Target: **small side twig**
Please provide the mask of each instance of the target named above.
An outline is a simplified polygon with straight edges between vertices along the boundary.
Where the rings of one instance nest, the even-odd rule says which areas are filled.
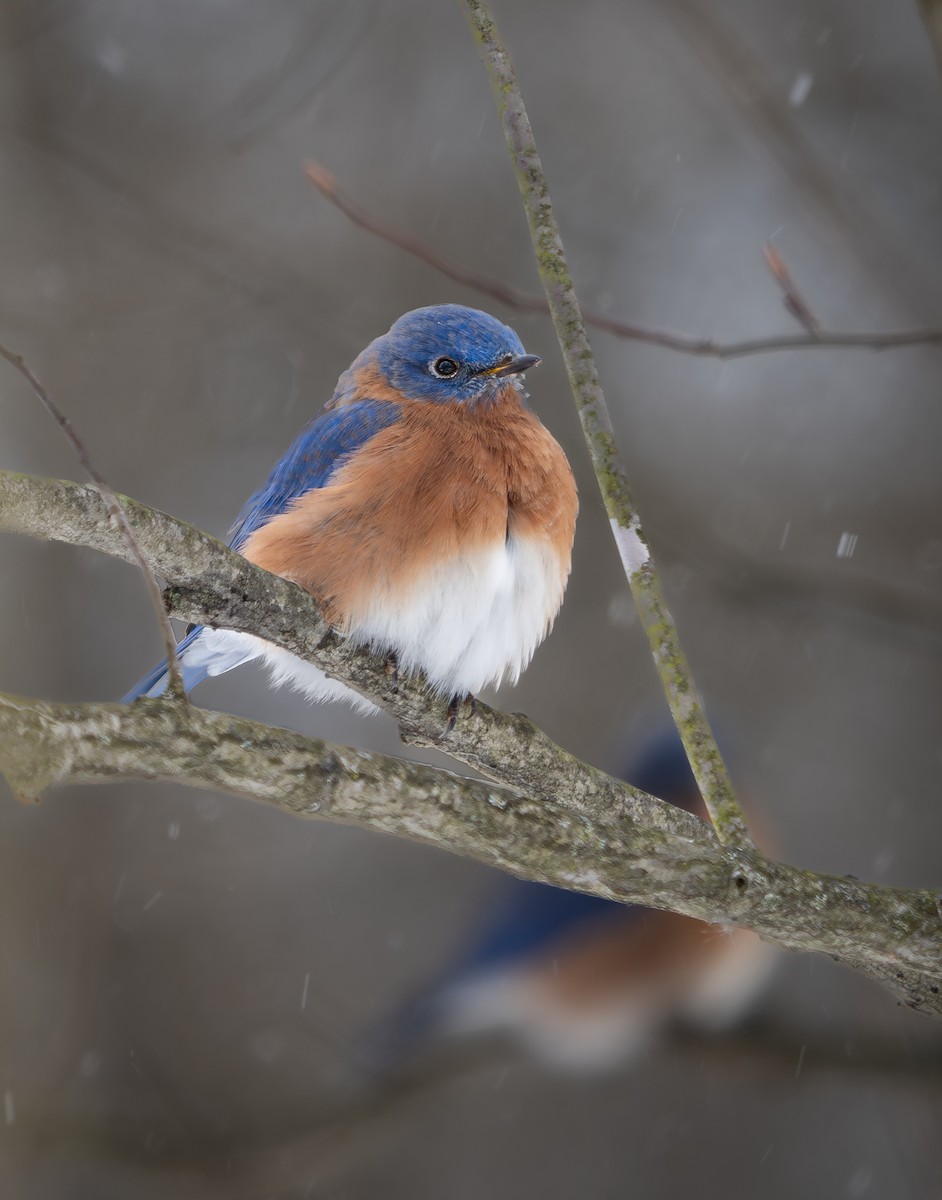
[[[826,331],[819,329],[814,335],[786,334],[727,342],[666,330],[647,327],[611,316],[597,309],[582,308],[582,316],[588,325],[623,339],[654,345],[682,354],[726,360],[772,352],[821,348],[882,350],[915,346],[942,344],[942,329],[918,328],[883,331]],[[419,259],[446,277],[519,311],[549,314],[549,304],[544,296],[529,292],[460,263],[439,251],[417,236],[366,210],[342,189],[333,173],[317,161],[308,161],[305,168],[308,179],[323,196],[355,225]]]
[[[618,451],[611,419],[569,271],[545,176],[524,102],[508,55],[484,0],[466,0],[469,17],[489,78],[529,224],[535,257],[588,447],[621,561],[648,640],[663,690],[718,838],[726,845],[749,849],[753,843],[683,650],[672,615],[668,609]]]
[[[163,601],[161,587],[131,528],[126,515],[114,491],[94,465],[85,446],[70,420],[54,401],[46,388],[24,358],[0,343],[0,354],[27,382],[33,392],[63,432],[75,451],[82,465],[99,490],[110,517],[120,530],[133,560],[144,579],[164,644],[168,666],[168,692],[172,698],[187,701],[176,646],[176,639]]]
[[[795,285],[789,270],[781,255],[770,241],[763,248],[764,259],[773,277],[782,289],[785,307],[816,340],[820,334],[820,326],[803,297]]]

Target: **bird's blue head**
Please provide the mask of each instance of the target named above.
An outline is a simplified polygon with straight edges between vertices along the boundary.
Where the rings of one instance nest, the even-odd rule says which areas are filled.
[[[484,312],[457,305],[440,305],[422,308],[406,313],[395,322],[387,334],[375,341],[370,349],[383,376],[408,399],[446,403],[469,403],[494,397],[503,384],[519,380],[522,373],[540,361],[537,356],[526,354],[518,337],[510,328]]]

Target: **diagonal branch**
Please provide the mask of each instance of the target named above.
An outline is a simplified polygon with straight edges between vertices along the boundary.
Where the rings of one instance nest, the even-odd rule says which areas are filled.
[[[61,410],[24,358],[0,344],[0,354],[28,383],[34,393],[59,426],[76,452],[83,467],[98,486],[110,517],[118,526],[127,545],[131,558],[143,576],[164,644],[168,666],[168,690],[171,696],[185,703],[186,695],[176,648],[176,639],[162,600],[160,587],[156,577],[143,555],[114,492],[93,464],[86,448],[68,417]]]
[[[942,1014],[942,924],[936,898],[930,891],[904,891],[804,871],[770,861],[755,852],[722,847],[702,823],[697,837],[679,836],[600,812],[576,820],[567,805],[420,764],[324,743],[293,732],[161,699],[132,705],[44,703],[0,693],[0,767],[17,793],[31,797],[54,785],[146,778],[212,788],[258,800],[297,816],[314,816],[406,837],[465,855],[520,876],[624,902],[665,908],[709,921],[735,922],[791,949],[823,951],[892,981],[914,1008]]]
[[[381,662],[345,645],[329,631],[311,597],[297,586],[260,570],[214,539],[181,521],[122,497],[129,524],[152,568],[170,580],[170,605],[180,616],[254,633],[302,656],[382,703],[413,742],[437,746],[502,781],[497,785],[462,778],[421,765],[326,745],[297,734],[159,699],[127,705],[53,705],[0,695],[0,768],[19,795],[29,798],[58,783],[137,777],[169,779],[246,795],[303,816],[317,814],[433,843],[531,878],[627,902],[640,902],[707,919],[739,923],[789,948],[826,952],[888,983],[914,1008],[942,1014],[942,920],[936,895],[928,891],[904,891],[806,872],[770,861],[752,850],[722,847],[704,822],[573,759],[521,715],[508,716],[482,705],[447,734],[447,706],[428,699],[419,683],[406,681],[394,692]],[[130,553],[94,487],[0,472],[0,529],[89,546],[129,561]]]
[[[485,64],[528,219],[534,252],[584,433],[620,557],[648,639],[665,695],[716,833],[725,844],[749,848],[752,842],[683,650],[672,615],[668,609],[629,486],[566,259],[547,184],[529,120],[508,53],[483,0],[466,0],[470,22]]]
[[[214,538],[179,520],[122,496],[124,512],[147,561],[170,585],[166,596],[171,612],[183,619],[256,634],[301,657],[374,700],[398,721],[401,738],[409,744],[438,748],[487,775],[536,796],[561,797],[574,813],[607,812],[682,836],[699,836],[706,828],[698,818],[640,792],[579,761],[556,744],[522,714],[504,714],[480,702],[449,731],[448,702],[430,698],[419,680],[400,679],[394,687],[380,662],[361,648],[352,647],[332,633],[313,598],[298,586],[259,569]],[[100,495],[93,487],[0,471],[0,530],[84,546],[133,562],[128,547],[111,523]]]
[[[916,328],[882,331],[819,330],[816,334],[785,334],[727,342],[644,326],[616,318],[599,310],[583,308],[582,314],[586,324],[624,339],[660,346],[679,353],[723,360],[777,351],[823,348],[881,350],[914,346],[942,344],[942,329]],[[529,292],[460,263],[437,250],[419,237],[368,211],[344,192],[334,175],[319,162],[308,161],[305,172],[316,189],[354,224],[421,260],[442,274],[507,306],[521,311],[549,314],[549,304],[544,296]]]

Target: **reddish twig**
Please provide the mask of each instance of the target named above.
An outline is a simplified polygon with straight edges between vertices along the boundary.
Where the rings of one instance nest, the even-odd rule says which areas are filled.
[[[820,325],[794,283],[789,270],[780,254],[771,242],[767,242],[762,250],[766,264],[774,278],[782,289],[785,307],[816,340],[820,338]]]
[[[915,328],[877,332],[855,331],[821,331],[815,322],[815,333],[772,336],[725,343],[666,330],[655,329],[626,322],[599,311],[583,308],[583,319],[592,326],[621,338],[657,345],[687,355],[729,359],[774,351],[822,348],[861,348],[877,350],[919,345],[942,344],[942,329]],[[310,160],[306,166],[306,174],[316,189],[354,224],[423,261],[443,275],[517,310],[548,314],[548,304],[543,296],[525,291],[503,281],[474,270],[442,254],[418,237],[370,213],[343,192],[333,174],[321,164]],[[790,297],[801,297],[794,291],[786,294],[786,306],[809,328],[804,319],[791,306]],[[814,320],[806,306],[804,312]]]
[[[0,344],[0,354],[27,382],[46,410],[59,426],[71,444],[85,470],[98,487],[107,510],[121,532],[134,562],[144,578],[165,647],[168,667],[168,693],[175,698],[186,700],[186,695],[176,647],[176,639],[162,597],[161,589],[157,578],[139,545],[116,494],[93,464],[86,448],[69,419],[53,400],[45,387],[22,356]]]

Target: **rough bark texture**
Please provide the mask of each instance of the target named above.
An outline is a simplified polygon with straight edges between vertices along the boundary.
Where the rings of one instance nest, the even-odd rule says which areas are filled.
[[[172,605],[178,615],[257,633],[313,661],[381,701],[415,742],[438,746],[503,781],[501,787],[419,765],[317,742],[297,734],[166,700],[141,701],[133,705],[54,705],[0,694],[0,768],[18,795],[30,800],[52,785],[143,777],[215,788],[270,803],[292,813],[344,821],[438,845],[527,877],[626,902],[639,902],[710,920],[735,922],[791,949],[821,951],[886,981],[915,1009],[942,1014],[942,915],[934,892],[893,889],[803,871],[768,860],[752,850],[723,847],[703,822],[576,761],[521,715],[507,716],[481,705],[448,734],[445,706],[430,702],[417,682],[392,690],[382,664],[346,647],[328,631],[313,601],[300,589],[251,566],[216,540],[173,518],[123,498],[129,520],[148,560],[171,584]],[[89,546],[127,559],[127,544],[108,519],[96,488],[0,472],[0,529]]]
[[[859,966],[896,985],[913,1007],[941,1012],[942,921],[934,893],[904,891],[803,871],[770,861],[756,853],[722,847],[701,823],[698,836],[683,836],[614,815],[580,813],[571,806],[406,761],[328,744],[285,730],[167,700],[140,701],[130,706],[53,704],[0,694],[0,767],[19,796],[29,800],[53,785],[139,778],[167,780],[220,790],[266,802],[297,816],[316,816],[403,836],[460,853],[521,876],[622,901],[666,908],[710,921],[736,922],[791,949],[822,951]]]
[[[455,728],[449,732],[448,704],[429,697],[420,681],[400,679],[394,686],[382,663],[332,634],[314,600],[302,589],[256,567],[212,537],[180,520],[121,496],[134,535],[154,569],[171,584],[165,595],[172,614],[184,619],[257,634],[311,662],[373,699],[398,721],[401,738],[409,744],[439,748],[482,773],[537,796],[564,797],[575,809],[618,813],[679,834],[702,832],[705,827],[697,818],[634,789],[581,762],[554,743],[523,714],[504,714],[477,700],[473,712],[465,705]],[[0,529],[88,547],[131,561],[125,542],[110,521],[96,487],[0,471]]]

